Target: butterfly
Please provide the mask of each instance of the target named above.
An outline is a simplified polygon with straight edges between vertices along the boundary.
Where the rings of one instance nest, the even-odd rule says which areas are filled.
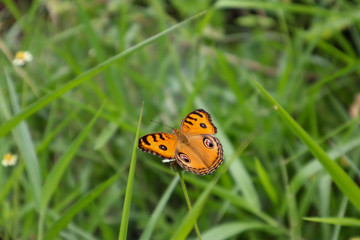
[[[163,132],[152,133],[139,138],[138,143],[138,148],[143,151],[159,156],[164,159],[172,159],[169,161],[176,161],[176,163],[184,169],[190,172],[201,175],[211,174],[216,169],[220,166],[223,161],[223,148],[218,138],[212,135],[217,133],[217,129],[212,122],[210,114],[202,109],[198,109],[189,113],[182,121],[180,125],[180,130],[176,129],[173,129],[172,134]],[[169,160],[163,160],[163,162],[167,162]]]

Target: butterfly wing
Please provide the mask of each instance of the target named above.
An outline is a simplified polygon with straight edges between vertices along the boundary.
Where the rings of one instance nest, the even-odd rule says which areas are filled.
[[[177,162],[181,167],[190,172],[201,175],[211,174],[214,170],[220,166],[223,161],[223,149],[219,139],[212,135],[206,134],[200,135],[189,135],[188,137],[190,144],[187,144],[179,142],[175,152],[175,158]]]
[[[174,159],[175,152],[176,146],[178,141],[176,136],[172,134],[160,132],[161,133],[154,133],[146,135],[140,138],[139,139],[138,144],[138,148],[143,151],[146,152],[151,153],[165,159]]]
[[[214,134],[218,131],[217,130],[215,126],[212,122],[210,114],[206,112],[206,111],[202,109],[198,109],[188,114],[183,120],[180,125],[180,131],[185,134]]]

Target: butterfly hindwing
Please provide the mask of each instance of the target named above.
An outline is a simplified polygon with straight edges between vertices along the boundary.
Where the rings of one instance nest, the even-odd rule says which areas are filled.
[[[179,144],[175,152],[175,158],[177,163],[184,169],[190,172],[195,173],[201,175],[211,174],[214,170],[220,166],[223,161],[223,149],[219,139],[212,135],[205,134],[203,135],[190,135],[189,138],[191,145],[188,145],[179,143]],[[206,140],[207,144],[204,144]]]
[[[173,159],[175,154],[175,151],[177,143],[177,138],[175,135],[168,133],[161,132],[157,133],[154,133],[146,135],[140,138],[139,139],[138,144],[138,148],[144,152],[148,152],[161,157],[165,159]]]
[[[180,126],[180,131],[185,134],[214,134],[218,131],[212,122],[210,114],[206,112],[206,111],[202,109],[198,109],[188,114],[181,123]]]

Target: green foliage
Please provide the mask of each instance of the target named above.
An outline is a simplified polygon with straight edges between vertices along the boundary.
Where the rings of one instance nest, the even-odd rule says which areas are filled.
[[[79,1],[21,1],[5,0],[0,10],[1,28],[0,51],[0,156],[10,152],[19,156],[18,163],[11,167],[0,167],[0,239],[153,239],[199,239],[193,225],[197,225],[202,239],[347,239],[359,237],[360,131],[358,127],[360,107],[360,86],[358,82],[360,71],[360,40],[358,1],[243,1],[223,0],[215,1]],[[186,113],[198,108],[205,108],[211,115],[224,149],[224,164],[210,176],[199,176],[185,172],[182,176],[187,188],[182,190],[177,174],[157,157],[137,151],[137,136],[157,131],[172,131],[152,120],[177,128]],[[17,51],[30,51],[34,58],[24,66],[14,66],[12,61]],[[185,199],[183,190],[190,199]],[[141,120],[142,101],[144,105]]]

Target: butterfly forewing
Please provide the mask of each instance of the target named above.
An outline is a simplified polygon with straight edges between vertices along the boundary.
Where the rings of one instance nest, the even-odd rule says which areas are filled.
[[[180,127],[180,131],[185,134],[214,134],[218,131],[212,122],[210,114],[206,112],[206,111],[202,109],[198,109],[188,114],[181,123]]]
[[[160,132],[162,133],[154,133],[146,135],[140,138],[139,139],[138,144],[138,148],[144,152],[148,152],[161,157],[165,159],[172,159],[174,158],[175,150],[177,143],[177,138],[175,135],[168,133]]]

